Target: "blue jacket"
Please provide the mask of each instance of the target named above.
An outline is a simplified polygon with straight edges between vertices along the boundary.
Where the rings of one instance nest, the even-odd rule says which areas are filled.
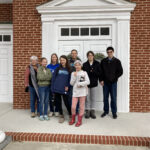
[[[52,77],[51,88],[52,92],[55,93],[63,94],[67,94],[69,93],[65,91],[65,87],[68,87],[69,89],[70,85],[70,76],[71,76],[67,69],[65,68],[57,68],[54,72]]]
[[[47,66],[48,70],[49,68],[51,72],[54,73],[55,69],[59,67],[59,64],[53,65],[54,64],[50,64]]]

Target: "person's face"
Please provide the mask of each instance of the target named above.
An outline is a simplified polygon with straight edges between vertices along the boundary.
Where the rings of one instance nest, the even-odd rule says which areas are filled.
[[[81,64],[77,63],[75,65],[76,71],[80,71],[82,67]]]
[[[66,59],[62,58],[60,58],[60,63],[62,66],[66,66],[66,61],[67,63]]]
[[[57,58],[56,55],[53,55],[52,58],[52,63],[56,63],[57,62]]]
[[[72,51],[71,54],[72,59],[77,59],[77,55],[78,55],[76,51]]]
[[[43,59],[41,63],[42,66],[45,67],[47,66],[47,60],[45,59]]]
[[[31,62],[31,66],[32,64],[33,66],[37,65],[38,61],[36,60],[32,60]]]
[[[113,57],[114,53],[112,50],[108,50],[107,53],[108,57],[111,58]]]
[[[93,61],[94,60],[94,56],[90,53],[89,52],[88,59],[89,61]]]

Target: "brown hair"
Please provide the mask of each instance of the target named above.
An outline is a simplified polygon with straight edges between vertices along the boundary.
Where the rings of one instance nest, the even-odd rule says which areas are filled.
[[[43,57],[40,59],[42,63],[43,60],[47,60],[47,58]]]
[[[53,53],[51,56],[51,65],[52,63],[52,57],[55,55],[57,59],[57,60],[56,64],[60,63],[58,61],[58,57],[56,53]]]
[[[71,70],[69,62],[67,56],[63,55],[61,57],[60,55],[60,60],[62,58],[66,60],[66,67],[69,73],[71,72]],[[62,64],[60,64],[60,69],[62,66]]]

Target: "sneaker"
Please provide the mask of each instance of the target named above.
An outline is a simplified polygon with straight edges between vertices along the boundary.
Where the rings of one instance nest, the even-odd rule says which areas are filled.
[[[42,116],[40,116],[39,119],[40,121],[44,121],[44,117]]]
[[[44,119],[47,121],[51,119],[46,115],[44,115]]]
[[[33,111],[31,114],[31,118],[35,118],[36,116],[36,115]]]
[[[95,110],[91,110],[90,112],[90,116],[92,119],[96,119]]]
[[[49,115],[49,117],[52,117],[54,114],[54,112],[50,112]]]
[[[113,114],[113,119],[117,119],[117,114]]]
[[[106,116],[108,113],[104,112],[101,116],[102,118]]]
[[[59,112],[55,112],[55,117],[59,117]]]
[[[88,110],[86,110],[85,114],[85,118],[88,119],[90,118],[90,111]]]
[[[59,119],[59,123],[63,123],[65,120],[64,116],[62,115],[60,115]]]

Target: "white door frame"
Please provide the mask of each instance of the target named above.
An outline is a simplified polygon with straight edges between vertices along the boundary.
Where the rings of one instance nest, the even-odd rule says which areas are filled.
[[[12,47],[9,49],[11,49],[9,54],[10,56],[9,58],[11,59],[9,60],[11,64],[10,71],[10,81],[9,86],[10,84],[9,99],[6,101],[2,101],[4,100],[0,101],[1,102],[6,102],[13,103],[13,25],[11,24],[0,24],[0,34],[7,34],[11,35],[11,42],[4,42],[6,43],[2,42],[0,45],[1,45],[5,47],[6,45],[6,47],[8,46]]]
[[[86,23],[89,24],[94,21],[97,26],[101,21],[104,22],[111,21],[115,23],[116,27],[114,29],[116,33],[112,39],[113,47],[115,47],[115,54],[121,61],[124,69],[124,73],[118,83],[119,88],[118,89],[118,97],[121,99],[118,103],[118,112],[129,112],[129,103],[130,99],[129,95],[130,87],[129,83],[130,77],[130,22],[131,10],[132,12],[137,4],[129,2],[122,0],[102,0],[104,1],[98,0],[83,0],[85,1],[77,0],[54,0],[52,1],[37,7],[38,12],[41,14],[42,26],[42,55],[49,58],[51,53],[58,52],[58,25],[68,24],[69,25],[73,25],[77,24],[78,25]],[[80,3],[82,3],[81,5],[80,7]]]

